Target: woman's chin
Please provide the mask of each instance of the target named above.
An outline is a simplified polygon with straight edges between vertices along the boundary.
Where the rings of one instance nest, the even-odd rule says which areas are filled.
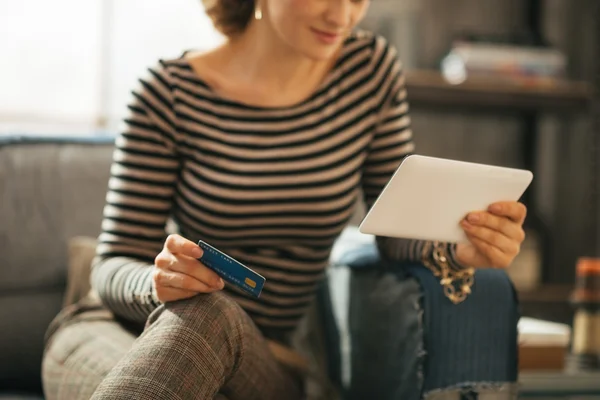
[[[314,45],[305,49],[302,53],[307,57],[315,61],[326,61],[330,60],[337,55],[340,46],[326,46],[320,45],[314,46]]]

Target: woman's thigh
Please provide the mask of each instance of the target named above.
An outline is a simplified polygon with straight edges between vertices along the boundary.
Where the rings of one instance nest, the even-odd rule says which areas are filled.
[[[42,375],[45,395],[47,400],[60,399],[87,400],[91,397],[97,387],[110,371],[129,350],[136,338],[135,334],[127,330],[110,316],[99,318],[85,319],[85,313],[75,321],[68,322],[53,334],[47,345],[42,366]]]
[[[110,400],[143,399],[199,399],[262,400],[301,399],[301,382],[282,366],[273,355],[264,337],[245,311],[227,295],[219,292],[170,303],[160,307],[150,316],[145,330],[128,352],[117,364],[103,381],[94,394],[94,399]]]

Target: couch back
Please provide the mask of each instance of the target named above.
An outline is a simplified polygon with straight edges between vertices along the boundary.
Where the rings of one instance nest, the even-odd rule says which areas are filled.
[[[40,376],[44,334],[50,322],[62,308],[68,262],[67,242],[70,238],[80,235],[95,237],[99,234],[114,142],[112,137],[90,138],[55,138],[1,137],[0,142],[0,375],[0,394],[13,389],[39,393],[41,389]]]

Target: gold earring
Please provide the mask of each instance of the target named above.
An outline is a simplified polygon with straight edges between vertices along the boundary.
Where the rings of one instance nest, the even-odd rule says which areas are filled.
[[[256,20],[261,20],[263,16],[262,11],[260,5],[257,4],[256,8],[255,9],[254,16]]]

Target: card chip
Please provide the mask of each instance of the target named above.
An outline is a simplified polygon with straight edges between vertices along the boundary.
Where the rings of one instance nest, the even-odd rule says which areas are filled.
[[[255,288],[256,288],[256,282],[250,279],[251,278],[246,278],[245,281],[245,283],[249,285],[250,287]]]

